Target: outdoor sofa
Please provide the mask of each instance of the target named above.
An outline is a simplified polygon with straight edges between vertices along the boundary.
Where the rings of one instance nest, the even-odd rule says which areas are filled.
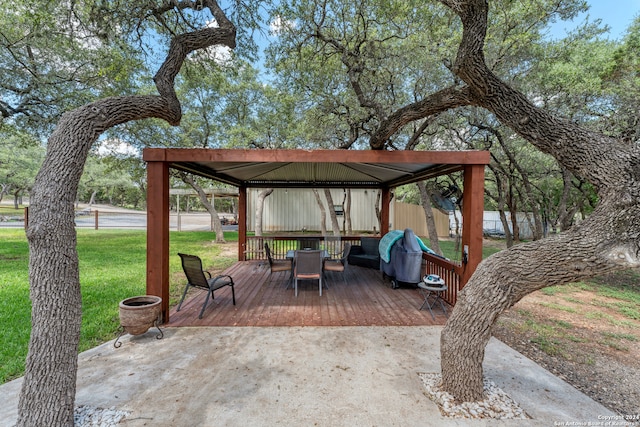
[[[379,238],[371,237],[361,237],[361,245],[352,245],[348,258],[349,265],[361,266],[371,268],[380,269]]]

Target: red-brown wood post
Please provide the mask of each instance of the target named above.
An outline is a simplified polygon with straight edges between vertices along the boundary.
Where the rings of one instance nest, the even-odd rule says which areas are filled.
[[[464,184],[462,214],[463,215],[462,244],[462,260],[467,262],[462,267],[462,274],[460,278],[460,288],[462,289],[478,266],[482,259],[483,220],[484,206],[484,165],[466,165],[464,168]]]
[[[147,273],[146,294],[162,297],[162,316],[161,320],[164,324],[169,321],[169,170],[168,163],[161,161],[147,161]]]
[[[239,187],[238,206],[238,261],[244,261],[246,257],[246,253],[245,252],[246,248],[247,220],[247,198],[248,192],[246,186]]]
[[[97,230],[98,230],[99,226],[99,214],[98,210],[95,210],[94,213],[94,229]]]
[[[389,188],[382,188],[381,191],[381,216],[380,221],[381,231],[381,236],[383,236],[389,232],[390,208],[391,197],[390,196],[391,193]]]

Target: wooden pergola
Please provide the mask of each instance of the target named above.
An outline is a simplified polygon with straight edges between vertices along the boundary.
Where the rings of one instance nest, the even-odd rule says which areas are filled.
[[[161,296],[163,321],[169,321],[169,170],[174,169],[188,172],[238,187],[239,196],[238,211],[239,236],[238,261],[243,260],[247,236],[247,188],[364,188],[381,190],[381,236],[389,231],[389,207],[392,189],[401,185],[412,183],[463,170],[464,176],[462,212],[463,218],[461,257],[464,261],[459,268],[460,287],[464,286],[482,259],[482,251],[484,196],[484,169],[490,159],[488,151],[414,151],[276,150],[147,148],[143,153],[143,159],[147,164],[147,294]]]

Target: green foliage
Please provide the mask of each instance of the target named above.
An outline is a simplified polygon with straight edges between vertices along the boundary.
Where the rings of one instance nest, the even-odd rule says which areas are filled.
[[[445,85],[449,74],[442,62],[442,58],[454,58],[460,27],[449,11],[440,5],[413,1],[351,2],[333,1],[321,3],[303,2],[281,2],[276,14],[284,22],[296,23],[281,30],[277,39],[268,49],[268,65],[275,69],[283,85],[292,86],[305,97],[305,119],[308,123],[308,139],[321,146],[329,141],[334,146],[367,147],[366,137],[377,127],[381,111],[388,113]]]
[[[84,351],[101,343],[115,338],[119,324],[118,313],[118,304],[122,299],[146,293],[146,235],[144,231],[96,230],[78,230],[78,251],[80,262],[80,278],[83,310],[80,344],[80,351]],[[23,374],[30,330],[31,305],[29,297],[28,258],[28,245],[23,229],[0,229],[0,262],[2,269],[0,276],[0,322],[3,326],[3,333],[0,337],[0,384]],[[221,247],[211,244],[212,236],[211,232],[194,232],[184,233],[172,232],[170,236],[170,291],[174,298],[169,302],[173,305],[184,284],[181,274],[180,259],[175,254],[179,251],[196,254],[202,257],[208,268],[224,269],[236,260],[218,257]],[[229,241],[237,241],[237,233],[230,233],[224,237]]]
[[[0,107],[13,122],[32,133],[46,132],[51,130],[54,123],[62,112],[87,103],[97,97],[122,93],[130,89],[142,63],[132,46],[113,37],[121,37],[118,25],[113,25],[114,21],[104,22],[104,27],[95,21],[91,8],[93,2],[74,3],[67,7],[61,7],[57,2],[27,2],[19,0],[11,3],[3,3],[0,7],[0,20],[3,29],[0,44]]]
[[[121,167],[121,163],[106,158],[90,155],[87,160],[80,183],[78,193],[78,199],[87,202],[91,200],[93,194],[97,195],[95,203],[101,201],[120,206],[126,205],[126,195],[129,190],[137,191],[141,192],[142,189],[136,187],[130,176],[125,168]]]
[[[602,71],[603,78],[607,91],[612,94],[612,104],[611,109],[613,113],[608,114],[601,126],[607,133],[622,137],[625,141],[637,141],[640,136],[640,125],[637,112],[640,107],[640,57],[640,16],[636,16],[629,28],[622,42],[613,53],[611,68]]]
[[[4,139],[0,147],[0,189],[7,193],[17,197],[26,194],[32,186],[39,168],[44,158],[45,150],[40,146],[27,134],[23,132],[13,132],[7,127],[4,132],[0,130],[0,139]],[[1,201],[3,194],[0,194]]]

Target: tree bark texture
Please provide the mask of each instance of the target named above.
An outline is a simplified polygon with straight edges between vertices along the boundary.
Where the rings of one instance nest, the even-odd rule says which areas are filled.
[[[320,211],[320,227],[321,233],[323,236],[327,234],[326,217],[326,209],[317,189],[313,188],[315,189],[312,190],[317,204]]]
[[[491,335],[491,328],[501,313],[529,293],[547,286],[566,284],[625,267],[638,267],[638,258],[629,257],[629,246],[621,246],[607,237],[608,230],[598,230],[606,215],[605,208],[593,214],[571,233],[562,234],[539,241],[521,244],[493,255],[482,262],[460,294],[456,305],[442,333],[441,348],[443,387],[461,401],[473,401],[482,400],[483,381],[482,364],[486,345]]]
[[[167,58],[154,78],[160,96],[130,96],[105,98],[64,114],[48,141],[46,157],[34,183],[27,234],[30,252],[29,269],[30,291],[32,303],[32,327],[24,379],[19,398],[17,426],[73,426],[77,368],[77,357],[82,312],[74,213],[74,202],[88,153],[92,145],[105,130],[128,121],[150,118],[158,118],[178,126],[181,116],[181,108],[172,84],[189,52],[216,44],[223,44],[231,48],[235,47],[235,29],[214,1],[204,0],[203,4],[213,13],[220,28],[210,28],[176,36],[172,41]]]
[[[640,157],[639,148],[581,128],[574,123],[556,118],[535,106],[520,93],[511,88],[494,75],[484,64],[483,46],[486,29],[488,4],[485,0],[470,0],[466,1],[440,0],[459,15],[463,24],[463,36],[453,70],[470,88],[472,103],[491,111],[499,120],[542,151],[553,156],[573,174],[590,182],[596,187],[600,200],[598,207],[587,219],[567,233],[531,243],[518,245],[494,255],[482,262],[461,293],[456,306],[441,336],[443,388],[462,401],[482,400],[482,362],[493,324],[499,315],[529,293],[546,286],[565,284],[611,271],[640,267]]]
[[[198,195],[199,199],[210,215],[211,219],[211,228],[215,235],[215,243],[226,243],[222,227],[221,221],[213,202],[209,202],[206,194],[202,187],[196,183],[192,176],[184,173],[180,173],[181,179],[195,190]]]
[[[439,238],[437,233],[437,229],[431,205],[431,198],[424,180],[416,183],[421,197],[422,206],[425,214],[430,247],[435,253],[442,256],[443,254],[439,244]]]
[[[341,234],[340,226],[338,222],[334,207],[334,204],[330,189],[324,189],[325,198],[326,198],[330,216],[332,228],[333,236],[340,236]]]
[[[264,202],[267,197],[275,191],[271,188],[269,189],[265,189],[259,192],[256,204],[255,223],[255,236],[263,236],[263,218]]]

